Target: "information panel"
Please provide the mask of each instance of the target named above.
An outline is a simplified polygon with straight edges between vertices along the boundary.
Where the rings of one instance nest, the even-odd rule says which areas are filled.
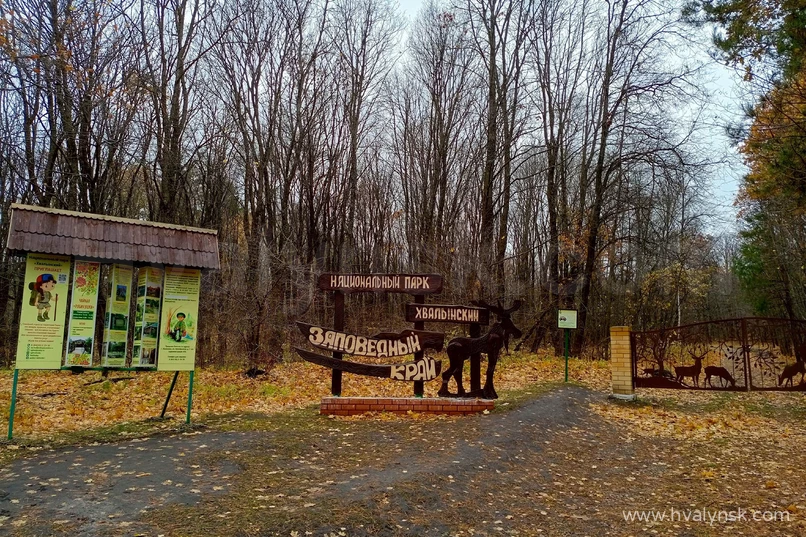
[[[158,371],[194,371],[198,320],[199,296],[201,281],[201,272],[197,269],[174,267],[167,267],[165,271],[162,291],[163,297],[158,348]]]
[[[137,297],[134,339],[132,357],[132,366],[145,368],[156,367],[157,359],[157,344],[158,340],[163,279],[164,275],[162,269],[151,267],[144,267],[139,270],[138,276]]]
[[[70,272],[70,257],[29,253],[27,256],[23,300],[21,310],[20,325],[15,368],[20,369],[59,369],[61,365],[66,319],[68,285]]]
[[[88,367],[92,365],[92,361],[100,275],[100,263],[80,260],[75,260],[73,266],[73,279],[68,329],[67,346],[64,361],[64,366],[83,366]]]
[[[110,367],[121,367],[125,366],[126,359],[129,316],[133,270],[132,265],[113,264],[111,268],[110,277],[110,291],[107,297],[107,309],[105,319],[103,365]]]

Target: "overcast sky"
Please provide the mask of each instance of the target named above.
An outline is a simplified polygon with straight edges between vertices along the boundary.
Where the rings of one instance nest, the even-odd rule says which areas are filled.
[[[704,120],[712,124],[713,134],[711,152],[714,159],[726,154],[730,161],[714,175],[711,182],[711,188],[713,195],[714,211],[713,232],[734,229],[736,220],[736,210],[733,206],[738,187],[739,180],[746,171],[739,154],[731,145],[724,131],[725,125],[736,122],[741,118],[742,102],[740,80],[733,70],[714,62],[711,67],[712,81],[707,84],[708,91],[712,94],[713,108]],[[411,22],[415,18],[424,2],[423,0],[398,0],[401,10]],[[711,33],[710,29],[704,29],[701,49],[691,51],[691,55],[707,59]]]

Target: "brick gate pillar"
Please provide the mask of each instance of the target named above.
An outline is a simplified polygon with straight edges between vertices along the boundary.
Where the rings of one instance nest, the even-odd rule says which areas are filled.
[[[631,400],[635,399],[633,379],[633,371],[631,354],[630,327],[626,326],[615,326],[610,328],[610,354],[612,381],[612,388],[613,396],[620,399]]]

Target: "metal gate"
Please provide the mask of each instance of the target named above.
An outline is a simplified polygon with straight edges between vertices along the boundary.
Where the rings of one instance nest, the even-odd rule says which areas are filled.
[[[739,391],[768,390],[806,391],[806,321],[754,317],[697,323],[673,328],[631,333],[631,346],[634,387],[653,388],[735,390]]]

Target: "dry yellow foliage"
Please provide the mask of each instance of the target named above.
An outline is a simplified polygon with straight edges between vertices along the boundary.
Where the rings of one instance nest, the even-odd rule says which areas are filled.
[[[129,380],[88,383],[102,379],[100,373],[87,373],[80,375],[56,371],[21,371],[14,427],[16,435],[41,438],[57,433],[145,420],[159,415],[174,373],[161,372],[113,373],[109,377],[133,377]],[[258,379],[250,379],[239,371],[205,369],[196,371],[192,413],[194,420],[204,415],[243,412],[273,413],[284,409],[304,407],[318,402],[330,393],[330,371],[319,366],[300,361],[280,364]],[[564,360],[543,355],[515,353],[502,356],[496,370],[496,387],[501,395],[537,383],[562,381],[564,373]],[[412,383],[344,374],[343,396],[403,397],[412,395]],[[573,359],[569,363],[569,378],[598,390],[610,385],[608,363]],[[167,412],[174,416],[185,415],[188,391],[188,374],[181,373]],[[12,382],[11,371],[0,373],[0,413],[7,420]],[[425,384],[425,397],[435,397],[440,382],[435,380]],[[482,363],[482,376],[486,366]],[[464,378],[469,379],[467,369]]]
[[[593,411],[609,420],[629,426],[630,433],[647,437],[662,437],[680,440],[697,440],[704,441],[722,438],[751,438],[757,440],[769,439],[771,435],[771,421],[757,412],[748,412],[748,407],[766,405],[772,408],[787,408],[797,403],[798,394],[768,392],[732,393],[730,401],[714,405],[717,395],[714,391],[654,390],[639,390],[640,403],[625,404],[610,402],[597,402],[590,405]],[[806,442],[806,432],[798,427],[792,427],[784,420],[777,420],[774,435],[781,439]]]

